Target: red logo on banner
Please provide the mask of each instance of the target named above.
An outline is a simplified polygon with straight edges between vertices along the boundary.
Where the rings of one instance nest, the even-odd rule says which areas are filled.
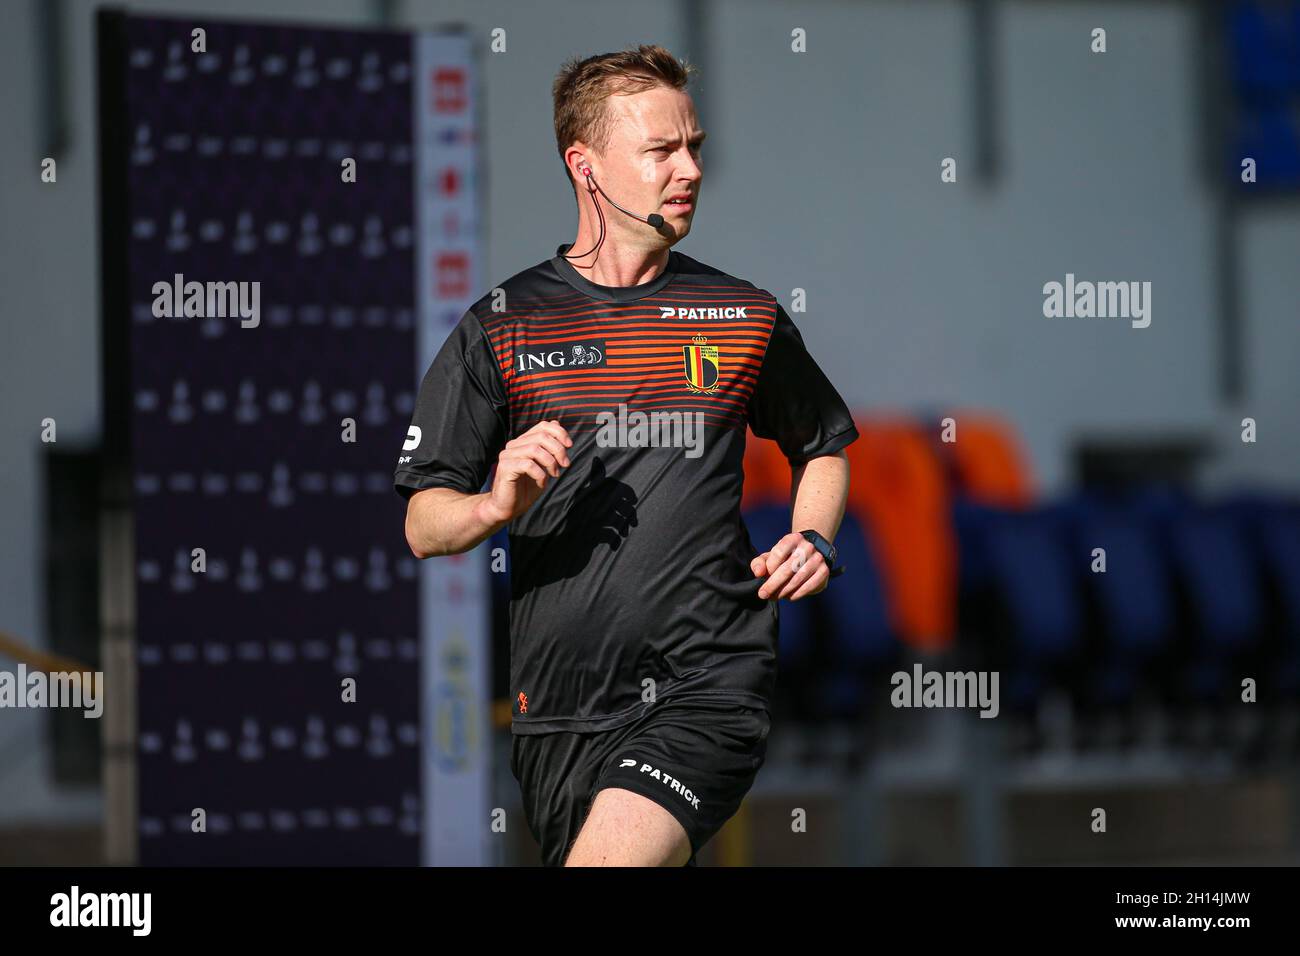
[[[457,171],[454,167],[448,167],[439,175],[439,188],[443,195],[448,196],[454,196],[459,192],[460,184],[460,177]]]
[[[435,261],[435,270],[437,295],[441,298],[459,298],[469,294],[469,265],[468,256],[462,252],[446,252],[438,254]]]
[[[465,110],[467,103],[466,76],[463,68],[443,67],[436,69],[432,76],[433,88],[434,111],[440,113],[457,113]]]

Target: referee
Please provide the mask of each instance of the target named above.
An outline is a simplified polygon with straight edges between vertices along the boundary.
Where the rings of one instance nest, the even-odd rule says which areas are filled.
[[[799,600],[826,588],[849,484],[845,447],[858,437],[850,414],[774,295],[671,249],[689,233],[701,192],[703,133],[686,89],[692,69],[660,46],[646,46],[565,63],[552,88],[557,145],[579,205],[578,235],[551,258],[515,275],[472,306],[438,352],[420,386],[410,435],[395,473],[395,489],[408,500],[405,537],[417,558],[463,553],[508,526],[511,558],[512,771],[521,787],[526,817],[547,865],[687,865],[739,807],[765,757],[776,668],[778,599]],[[752,544],[740,514],[746,428],[776,442],[792,466],[793,530],[761,551]]]

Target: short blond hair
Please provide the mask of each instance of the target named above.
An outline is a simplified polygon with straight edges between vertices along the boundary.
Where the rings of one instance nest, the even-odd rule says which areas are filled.
[[[564,153],[574,142],[582,141],[601,153],[607,148],[612,134],[612,126],[605,101],[612,95],[633,94],[659,86],[684,90],[697,69],[659,45],[641,45],[621,52],[601,54],[580,60],[575,56],[563,65],[553,84],[554,125],[558,152],[563,162]],[[576,185],[565,163],[566,180],[576,190]]]

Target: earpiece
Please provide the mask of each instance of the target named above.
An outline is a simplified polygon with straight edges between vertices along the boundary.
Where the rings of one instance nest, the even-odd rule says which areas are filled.
[[[629,211],[612,200],[604,191],[595,180],[590,167],[584,164],[579,167],[579,171],[588,181],[588,186],[600,225],[600,235],[595,246],[591,250],[579,255],[564,254],[563,258],[569,259],[584,258],[598,251],[602,246],[605,239],[605,219],[595,195],[597,191],[615,208],[634,219],[647,223],[653,228],[658,229],[663,226],[664,220],[662,216],[656,213],[643,217]]]

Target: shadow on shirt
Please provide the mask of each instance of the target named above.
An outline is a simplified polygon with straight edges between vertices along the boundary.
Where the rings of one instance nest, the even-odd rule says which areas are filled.
[[[511,535],[511,556],[514,567],[528,570],[526,574],[512,575],[512,594],[516,599],[527,592],[519,586],[520,579],[527,577],[531,588],[574,577],[586,568],[598,546],[603,544],[615,552],[637,522],[637,495],[631,486],[607,475],[603,459],[595,457],[586,479],[573,493],[563,521],[555,531],[542,535]]]

